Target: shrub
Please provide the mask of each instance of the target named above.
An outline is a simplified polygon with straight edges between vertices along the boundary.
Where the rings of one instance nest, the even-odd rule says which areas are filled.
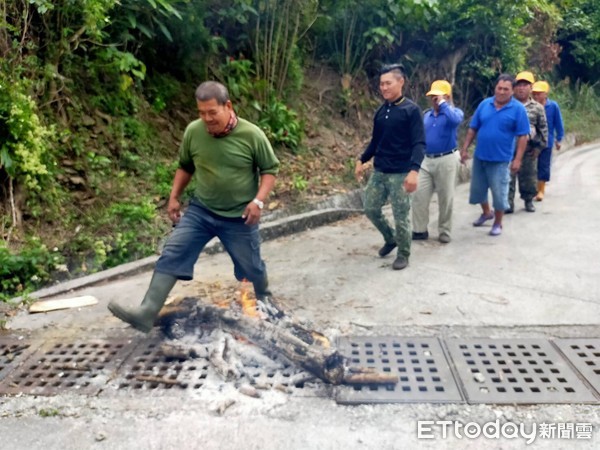
[[[11,80],[0,73],[0,165],[10,176],[30,190],[40,192],[44,186],[54,162],[52,151],[53,142],[56,136],[54,129],[43,125],[36,111],[37,107],[33,100],[26,92],[26,87],[23,82]]]
[[[549,98],[555,100],[560,106],[565,126],[565,132],[575,134],[577,144],[591,141],[600,137],[600,96],[593,85],[578,82],[573,86],[567,81],[560,83],[550,92]]]
[[[50,280],[52,272],[56,270],[59,265],[63,263],[63,257],[56,251],[49,251],[46,246],[37,239],[31,239],[21,251],[16,254],[10,251],[4,242],[0,240],[0,300],[7,300],[17,294],[31,291]]]

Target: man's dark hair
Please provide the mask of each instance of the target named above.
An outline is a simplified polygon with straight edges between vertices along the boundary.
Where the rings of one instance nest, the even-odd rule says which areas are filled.
[[[215,99],[220,106],[226,104],[229,99],[229,94],[227,88],[223,84],[213,81],[207,81],[202,83],[198,86],[196,90],[195,95],[197,101],[207,101]]]
[[[495,85],[498,85],[499,82],[505,81],[509,81],[514,88],[515,84],[515,79],[512,75],[504,73],[505,74],[501,74],[498,78]]]
[[[397,78],[401,77],[406,79],[405,69],[403,65],[401,64],[390,64],[388,65],[384,65],[381,69],[379,73],[380,76],[386,73],[393,73]]]

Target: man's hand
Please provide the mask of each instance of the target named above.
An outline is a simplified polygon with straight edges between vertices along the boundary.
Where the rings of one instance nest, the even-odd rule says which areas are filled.
[[[555,146],[557,151],[560,151],[561,147],[561,143],[558,141],[556,141]]]
[[[418,173],[417,171],[411,170],[406,176],[403,185],[404,189],[407,193],[411,193],[415,191],[417,189]]]
[[[469,158],[468,149],[466,148],[464,148],[460,150],[460,160],[461,164],[465,164],[465,163]]]
[[[515,158],[512,162],[510,168],[510,169],[512,173],[517,173],[520,169],[522,160],[520,159]]]
[[[361,183],[364,177],[365,165],[359,160],[356,161],[355,170],[355,178]]]
[[[177,198],[169,198],[168,207],[168,215],[171,221],[175,224],[176,224],[180,221],[181,217],[181,205]]]
[[[243,219],[246,219],[245,222],[246,225],[253,225],[258,223],[260,219],[261,215],[261,210],[255,202],[251,201],[246,207],[242,216]]]

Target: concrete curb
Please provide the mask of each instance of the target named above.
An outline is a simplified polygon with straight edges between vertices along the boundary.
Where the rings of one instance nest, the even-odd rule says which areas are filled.
[[[272,214],[266,217],[261,224],[260,233],[263,241],[271,240],[310,229],[345,219],[353,215],[362,214],[363,210],[362,197],[362,188],[347,193],[334,196],[326,200],[310,205],[311,211],[283,217],[284,213]],[[146,271],[152,270],[160,255],[154,255],[89,275],[59,283],[28,294],[26,298],[33,298],[37,299],[59,295],[63,293]],[[204,253],[213,254],[218,253],[224,250],[219,240],[213,240],[204,248]],[[21,296],[10,299],[7,303],[16,306],[23,301],[25,297]]]

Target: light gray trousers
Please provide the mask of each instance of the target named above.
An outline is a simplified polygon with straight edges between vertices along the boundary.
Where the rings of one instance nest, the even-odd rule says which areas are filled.
[[[412,231],[421,233],[428,230],[430,202],[434,192],[437,192],[439,205],[438,226],[439,235],[445,234],[451,237],[453,201],[461,153],[457,152],[436,158],[425,157],[420,168],[417,189],[413,197],[412,208]]]

